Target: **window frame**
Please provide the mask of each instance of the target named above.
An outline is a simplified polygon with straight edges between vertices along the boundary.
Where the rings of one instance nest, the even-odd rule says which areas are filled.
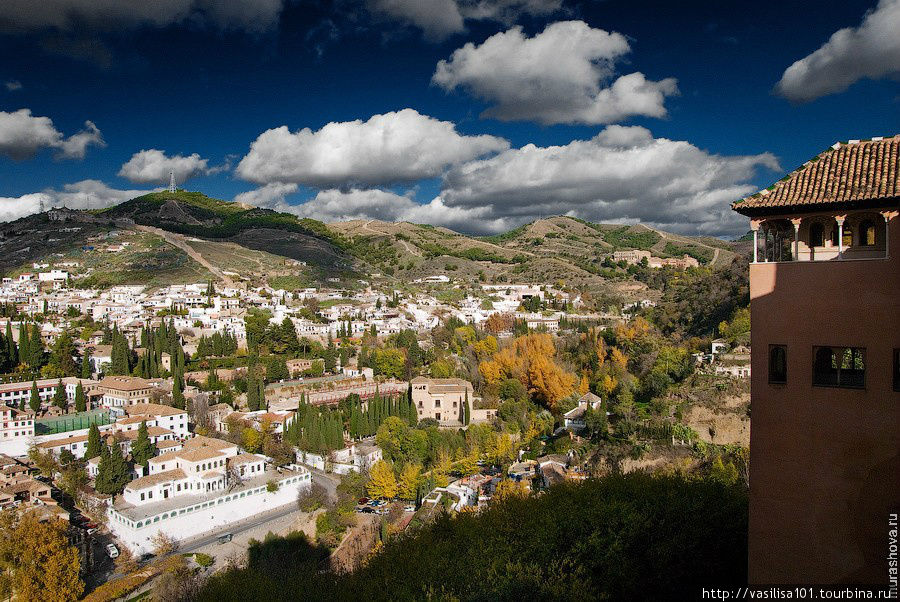
[[[782,385],[787,384],[788,371],[787,360],[787,345],[781,344],[770,344],[767,359],[768,380],[769,384],[778,385]],[[784,357],[784,365],[783,378],[779,380],[773,377],[773,352],[777,350],[783,351]]]
[[[900,348],[896,348],[892,350],[893,378],[893,391],[900,392]]]
[[[857,347],[849,345],[814,345],[812,349],[812,386],[817,387],[849,389],[866,390],[867,352],[866,347]],[[854,370],[841,367],[847,351],[851,352],[851,360],[858,351],[862,365],[860,383],[849,382],[850,379],[842,379],[841,370]],[[836,364],[836,368],[829,368],[834,371],[834,382],[824,382],[817,370],[817,355],[821,349],[830,349],[832,363]]]

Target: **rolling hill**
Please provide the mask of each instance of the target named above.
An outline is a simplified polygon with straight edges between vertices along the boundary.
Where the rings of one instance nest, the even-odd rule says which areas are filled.
[[[198,192],[153,192],[104,210],[80,211],[57,209],[0,225],[0,271],[7,275],[30,269],[32,262],[76,261],[91,269],[91,283],[100,286],[133,282],[161,284],[218,278],[227,281],[240,278],[257,285],[267,281],[275,287],[298,288],[337,280],[344,286],[357,286],[360,277],[400,288],[428,275],[445,274],[462,283],[521,281],[559,283],[627,297],[646,294],[646,284],[634,281],[625,270],[611,268],[608,258],[614,250],[643,249],[661,257],[691,255],[710,267],[728,266],[741,245],[707,237],[682,236],[640,225],[596,224],[563,215],[542,219],[493,237],[471,237],[446,228],[427,225],[358,220],[328,224],[283,213],[210,198]],[[113,256],[96,252],[128,243]]]

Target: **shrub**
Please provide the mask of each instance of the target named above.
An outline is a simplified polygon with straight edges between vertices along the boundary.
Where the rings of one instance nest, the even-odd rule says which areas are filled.
[[[266,491],[272,493],[278,491],[279,487],[279,485],[276,481],[270,480],[266,483]]]

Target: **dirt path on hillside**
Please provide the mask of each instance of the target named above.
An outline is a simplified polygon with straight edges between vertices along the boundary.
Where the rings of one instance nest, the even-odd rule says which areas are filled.
[[[218,268],[205,259],[201,254],[188,244],[184,236],[163,230],[155,227],[143,225],[135,225],[136,229],[161,236],[168,243],[184,251],[192,259],[204,267],[228,286],[233,286],[233,281]]]

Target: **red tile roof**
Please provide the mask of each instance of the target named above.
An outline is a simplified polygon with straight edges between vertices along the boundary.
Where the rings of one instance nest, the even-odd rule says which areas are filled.
[[[890,137],[846,143],[837,143],[767,189],[733,203],[732,209],[746,215],[757,215],[769,213],[780,208],[806,208],[847,206],[863,201],[868,205],[887,204],[892,205],[900,202],[900,134]]]

